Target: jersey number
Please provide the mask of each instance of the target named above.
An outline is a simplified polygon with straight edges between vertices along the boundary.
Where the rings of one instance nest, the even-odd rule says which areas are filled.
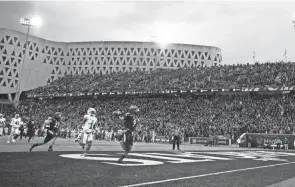
[[[57,122],[54,127],[57,128],[59,128],[60,125],[61,124]]]

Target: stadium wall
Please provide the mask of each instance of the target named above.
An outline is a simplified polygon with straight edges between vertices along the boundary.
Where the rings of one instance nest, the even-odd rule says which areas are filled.
[[[50,83],[67,74],[104,74],[121,71],[124,72],[139,70],[148,71],[161,68],[167,69],[186,68],[198,66],[211,66],[215,65],[219,66],[222,60],[221,49],[216,47],[184,44],[170,44],[163,48],[154,43],[148,42],[103,41],[99,42],[73,42],[69,43],[59,42],[55,42],[32,36],[29,36],[29,40],[22,76],[20,71],[22,66],[25,48],[26,34],[16,31],[0,28],[0,93],[15,93],[21,75],[22,77],[21,90],[26,91]]]

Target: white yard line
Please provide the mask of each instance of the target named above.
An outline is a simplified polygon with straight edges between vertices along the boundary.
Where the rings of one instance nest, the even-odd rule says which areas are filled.
[[[236,172],[252,170],[264,168],[268,168],[278,166],[286,165],[295,164],[295,162],[286,162],[288,163],[283,163],[271,165],[262,166],[246,168],[242,169],[238,169],[234,170],[224,171],[212,173],[205,174],[192,176],[176,178],[163,180],[156,181],[143,183],[134,184],[130,185],[120,186],[121,187],[132,187],[148,185],[157,184],[174,181],[189,179],[199,178],[204,177],[216,175],[219,175],[228,173],[232,173]]]

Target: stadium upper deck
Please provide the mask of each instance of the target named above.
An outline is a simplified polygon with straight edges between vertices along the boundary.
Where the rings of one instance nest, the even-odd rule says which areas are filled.
[[[221,49],[216,47],[195,45],[179,44],[171,44],[163,48],[154,43],[144,42],[108,41],[92,42],[77,42],[69,43],[49,41],[41,38],[30,36],[29,39],[25,63],[22,75],[23,78],[21,86],[21,91],[27,91],[51,82],[66,74],[104,74],[121,71],[125,72],[137,70],[149,71],[157,68],[171,69],[183,67],[193,67],[199,65],[211,66],[220,64],[222,60]],[[21,75],[20,71],[23,60],[25,46],[26,34],[16,31],[0,28],[0,94],[14,93]]]

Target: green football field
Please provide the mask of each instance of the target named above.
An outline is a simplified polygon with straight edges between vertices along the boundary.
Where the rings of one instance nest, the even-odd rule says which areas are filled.
[[[295,174],[294,170],[295,162],[295,151],[278,151],[255,149],[249,149],[225,146],[223,147],[207,147],[199,145],[181,145],[181,151],[172,151],[171,145],[167,144],[157,144],[135,143],[134,148],[123,164],[116,163],[122,151],[118,142],[95,141],[90,154],[85,157],[81,156],[81,148],[71,139],[57,139],[53,152],[47,152],[48,146],[38,147],[31,152],[28,151],[31,144],[42,140],[42,138],[33,139],[29,144],[26,139],[18,140],[13,144],[6,144],[7,137],[0,137],[0,186],[34,186],[38,187],[83,186],[104,186],[108,187],[115,186],[192,186],[224,187],[235,186],[255,186],[260,187],[272,185],[275,186],[293,186]]]

